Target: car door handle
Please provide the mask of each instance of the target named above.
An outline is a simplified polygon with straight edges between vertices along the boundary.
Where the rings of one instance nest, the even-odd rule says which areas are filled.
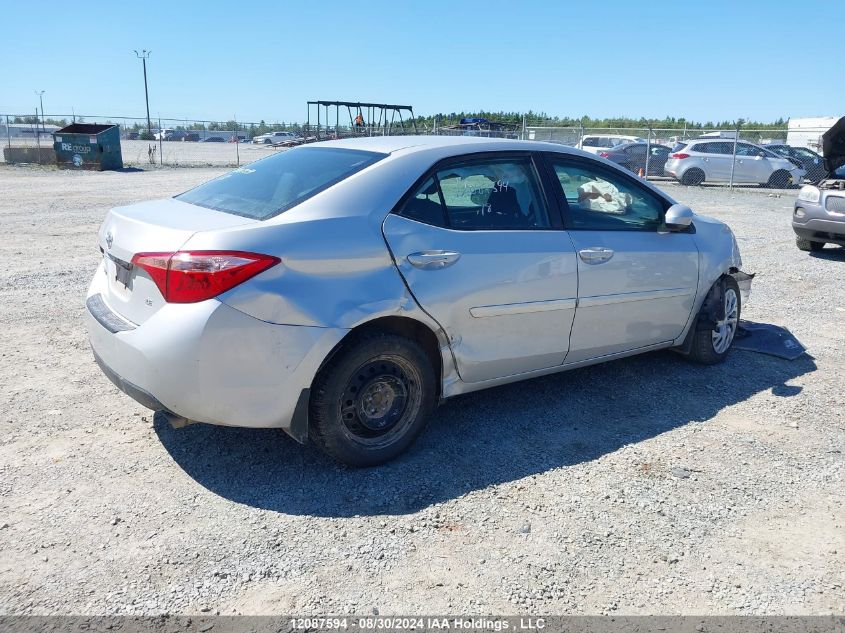
[[[608,261],[613,257],[614,251],[610,249],[602,247],[592,247],[590,248],[583,249],[578,252],[580,258],[587,264],[599,264]]]
[[[439,270],[450,266],[458,261],[460,257],[460,253],[448,251],[423,251],[410,254],[407,257],[408,262],[415,267],[424,270]]]

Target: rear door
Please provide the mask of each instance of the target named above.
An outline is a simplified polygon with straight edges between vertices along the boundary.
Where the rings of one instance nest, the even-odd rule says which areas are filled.
[[[701,143],[696,145],[692,148],[694,151],[702,153],[701,159],[706,181],[715,182],[726,182],[730,180],[731,173],[732,153],[732,143],[721,141],[712,141],[714,142]]]
[[[698,250],[690,233],[670,233],[663,230],[663,219],[667,202],[630,176],[589,159],[558,154],[547,154],[546,158],[557,189],[557,199],[564,209],[566,225],[576,250],[579,279],[578,305],[572,328],[567,364],[671,341],[682,333],[692,311],[698,279]]]
[[[577,295],[577,267],[574,247],[557,214],[549,212],[535,163],[528,153],[475,154],[441,163],[419,182],[383,223],[384,234],[399,270],[417,301],[447,332],[461,378],[467,382],[476,382],[561,365],[566,357]]]

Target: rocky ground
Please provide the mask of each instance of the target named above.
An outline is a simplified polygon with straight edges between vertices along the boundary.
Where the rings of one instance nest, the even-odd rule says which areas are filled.
[[[830,248],[814,256],[796,250],[789,222],[794,193],[663,186],[670,194],[702,212],[728,221],[737,235],[748,271],[758,273],[744,318],[787,326],[810,351],[792,362],[739,350],[720,366],[698,367],[667,351],[462,396],[441,406],[424,436],[405,458],[379,469],[351,470],[332,464],[312,447],[301,447],[280,432],[194,426],[176,431],[122,394],[102,375],[92,360],[82,322],[84,292],[100,256],[94,236],[109,206],[177,193],[222,172],[210,169],[82,173],[4,166],[0,168],[0,323],[0,399],[0,614],[307,613],[438,613],[807,614],[845,612],[845,467],[845,333],[845,249]]]

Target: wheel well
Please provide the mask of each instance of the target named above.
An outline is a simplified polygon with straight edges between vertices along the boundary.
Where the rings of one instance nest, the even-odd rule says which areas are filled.
[[[442,378],[442,360],[437,335],[425,324],[412,318],[395,316],[387,316],[375,319],[359,325],[349,331],[324,359],[317,373],[338,353],[358,335],[367,332],[381,332],[395,334],[416,342],[424,351],[434,370],[437,381],[438,397]]]

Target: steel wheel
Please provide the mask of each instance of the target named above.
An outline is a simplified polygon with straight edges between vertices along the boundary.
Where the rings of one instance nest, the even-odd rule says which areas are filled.
[[[422,400],[420,384],[421,380],[416,368],[402,357],[385,355],[371,359],[356,369],[347,383],[338,404],[340,417],[343,423],[343,432],[353,441],[374,448],[392,443],[397,436],[403,435],[418,416]]]
[[[734,338],[736,332],[738,321],[738,305],[737,294],[733,288],[727,287],[724,293],[724,319],[718,322],[713,330],[711,335],[713,348],[717,354],[722,354],[726,352],[730,346]]]

